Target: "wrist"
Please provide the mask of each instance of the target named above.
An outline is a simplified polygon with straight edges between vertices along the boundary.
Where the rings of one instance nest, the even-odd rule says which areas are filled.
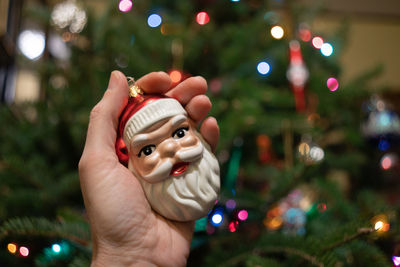
[[[98,247],[95,249],[93,249],[91,267],[110,267],[108,266],[117,267],[121,267],[142,266],[157,266],[152,263],[144,257],[143,253],[137,253],[130,248],[116,247]]]

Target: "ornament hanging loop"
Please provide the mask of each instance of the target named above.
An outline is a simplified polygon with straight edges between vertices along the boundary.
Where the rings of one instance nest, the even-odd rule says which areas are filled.
[[[129,88],[129,97],[131,97],[135,98],[139,95],[143,95],[144,93],[142,89],[137,85],[136,84],[134,78],[130,77],[127,77],[127,80]]]

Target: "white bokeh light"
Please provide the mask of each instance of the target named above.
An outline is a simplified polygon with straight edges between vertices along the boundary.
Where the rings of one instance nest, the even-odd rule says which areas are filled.
[[[69,25],[69,30],[73,33],[77,33],[81,32],[86,24],[87,20],[87,16],[85,11],[79,8],[76,4],[74,0],[70,0],[56,5],[52,11],[51,18],[52,22],[60,28],[65,28]]]
[[[333,46],[329,43],[325,43],[321,46],[321,50],[320,50],[323,55],[327,57],[332,55],[333,51]]]
[[[21,32],[18,38],[18,47],[24,56],[31,60],[36,60],[43,54],[45,47],[45,36],[43,32],[42,31],[34,30],[23,30],[25,31]]]
[[[48,48],[51,54],[55,57],[62,60],[67,60],[70,58],[71,54],[71,50],[59,35],[54,34],[50,36],[48,40]]]

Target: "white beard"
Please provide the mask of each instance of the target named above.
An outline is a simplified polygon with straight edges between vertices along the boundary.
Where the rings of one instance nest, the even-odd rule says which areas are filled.
[[[217,159],[211,151],[209,146],[197,131],[196,134],[200,139],[204,147],[202,158],[196,162],[192,162],[184,173],[180,175],[172,175],[163,181],[158,183],[152,184],[147,182],[139,176],[138,177],[147,198],[152,208],[161,215],[169,219],[179,221],[189,221],[198,219],[207,215],[214,205],[217,199],[220,187],[219,166]],[[130,164],[129,169],[135,174]]]

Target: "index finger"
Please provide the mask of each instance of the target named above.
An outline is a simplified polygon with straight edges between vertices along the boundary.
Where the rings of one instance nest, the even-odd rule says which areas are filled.
[[[154,72],[147,74],[136,81],[136,83],[141,89],[147,93],[154,94],[164,94],[167,92],[171,85],[171,81],[170,77],[167,73],[163,72]]]

